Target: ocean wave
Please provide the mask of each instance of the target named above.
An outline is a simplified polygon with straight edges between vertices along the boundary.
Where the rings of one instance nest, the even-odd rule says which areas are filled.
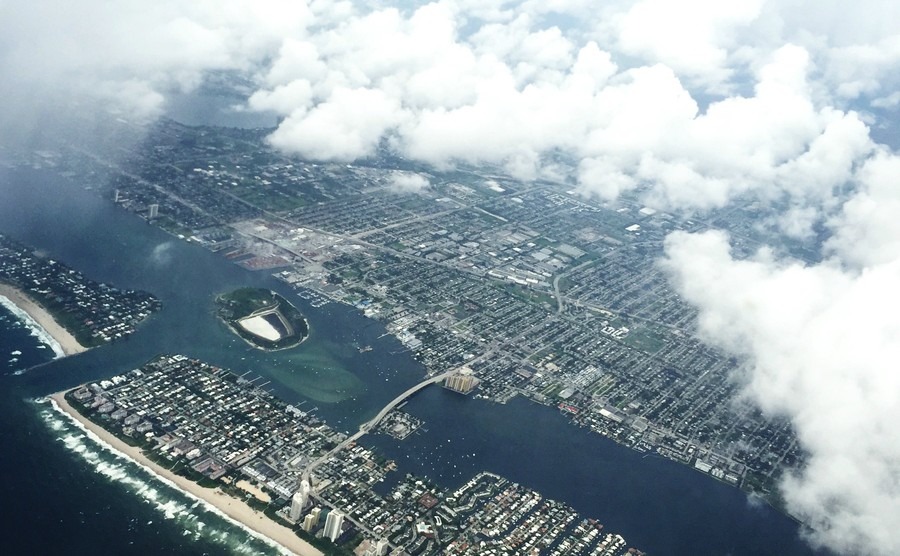
[[[108,479],[123,486],[149,504],[166,519],[177,522],[191,539],[211,541],[225,547],[233,554],[258,554],[262,552],[277,554],[292,554],[289,550],[228,516],[216,507],[179,488],[175,483],[157,475],[150,469],[118,451],[60,408],[55,401],[50,400],[53,409],[41,409],[40,416],[67,449],[81,458],[97,472]],[[220,527],[200,518],[210,514],[221,520]]]
[[[39,324],[26,312],[20,308],[5,296],[0,295],[0,304],[16,317],[15,318],[28,328],[32,336],[36,337],[43,344],[51,348],[55,355],[55,358],[60,358],[65,356],[62,346]]]

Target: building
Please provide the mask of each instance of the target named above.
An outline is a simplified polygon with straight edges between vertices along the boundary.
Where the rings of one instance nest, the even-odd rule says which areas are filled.
[[[345,517],[343,513],[337,510],[332,510],[327,514],[325,524],[323,536],[334,542],[341,534],[341,528]]]
[[[309,481],[303,480],[299,490],[295,492],[292,498],[289,514],[290,519],[295,522],[298,521],[308,500],[310,489]]]
[[[159,205],[157,204],[153,204],[149,205],[149,218],[156,218],[158,215],[159,209]]]
[[[310,533],[314,530],[318,523],[321,510],[320,508],[315,508],[308,514],[307,514],[303,521],[302,528],[305,532]]]
[[[464,368],[458,373],[447,377],[444,382],[444,386],[449,389],[460,393],[467,394],[469,393],[478,385],[479,381],[472,373],[471,369]]]
[[[365,553],[365,556],[383,556],[387,555],[390,548],[389,544],[387,539],[381,539],[377,541],[371,541],[368,548]]]

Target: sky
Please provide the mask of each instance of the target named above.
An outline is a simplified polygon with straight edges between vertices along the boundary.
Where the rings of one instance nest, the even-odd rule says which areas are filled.
[[[462,162],[496,164],[518,179],[566,179],[580,195],[609,201],[632,191],[651,207],[680,214],[698,214],[735,203],[757,202],[773,215],[759,225],[797,241],[819,240],[821,260],[809,264],[790,259],[774,244],[743,260],[731,254],[732,238],[720,231],[670,234],[660,263],[684,299],[699,310],[699,333],[704,341],[739,357],[742,398],[774,417],[791,419],[810,464],[780,484],[789,510],[811,525],[810,542],[845,553],[900,554],[900,333],[900,153],[873,138],[892,135],[900,106],[900,3],[895,1],[703,0],[442,0],[423,2],[290,0],[0,1],[0,139],[52,125],[57,113],[101,107],[133,120],[158,118],[171,98],[198,87],[210,71],[236,71],[251,78],[252,89],[242,110],[275,113],[281,124],[266,140],[276,149],[310,159],[348,162],[370,156],[382,145],[441,170]],[[412,192],[430,185],[421,175],[397,175],[392,187]]]

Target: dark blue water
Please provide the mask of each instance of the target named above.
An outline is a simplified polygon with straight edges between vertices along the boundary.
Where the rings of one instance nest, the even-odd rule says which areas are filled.
[[[421,379],[423,369],[374,323],[349,308],[332,304],[316,309],[264,274],[247,272],[198,247],[178,241],[73,185],[47,175],[30,172],[0,174],[0,231],[36,247],[97,280],[150,291],[162,300],[165,308],[126,341],[34,368],[21,376],[8,375],[6,352],[23,351],[18,362],[45,362],[53,355],[8,320],[0,320],[0,441],[5,448],[0,479],[4,503],[3,538],[13,553],[185,553],[223,553],[268,550],[235,528],[99,448],[47,407],[26,400],[133,368],[160,352],[179,352],[242,372],[249,370],[265,377],[280,395],[318,413],[339,429],[353,430],[399,392]],[[518,400],[503,407],[469,399],[432,387],[411,400],[406,409],[425,420],[426,430],[401,443],[376,435],[365,440],[401,464],[398,474],[420,473],[452,488],[482,470],[497,472],[568,504],[624,535],[630,544],[657,554],[810,554],[792,521],[769,508],[748,503],[747,496],[686,467],[631,451],[570,425],[555,411]],[[244,285],[272,287],[298,304],[310,320],[311,337],[297,349],[269,354],[256,351],[231,335],[213,316],[213,297],[221,291]],[[373,345],[373,351],[360,354],[353,345]]]

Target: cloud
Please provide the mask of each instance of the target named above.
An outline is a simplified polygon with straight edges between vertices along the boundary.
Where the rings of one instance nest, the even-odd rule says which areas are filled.
[[[301,34],[312,16],[305,3],[286,0],[265,0],[250,2],[239,0],[184,2],[162,0],[149,4],[132,0],[123,0],[114,3],[88,0],[77,5],[59,0],[45,0],[38,2],[1,2],[0,10],[0,96],[5,102],[2,118],[3,128],[42,127],[74,110],[85,118],[93,110],[117,112],[134,121],[161,115],[171,94],[196,88],[206,72],[217,70],[249,71],[275,53],[286,36]]]
[[[390,178],[389,188],[393,191],[400,193],[417,193],[431,186],[431,181],[424,175],[407,172],[395,171]]]
[[[152,250],[150,256],[150,261],[156,266],[166,266],[171,262],[172,258],[171,250],[174,245],[170,240],[156,245]]]
[[[825,201],[870,148],[867,130],[855,113],[841,106],[846,98],[863,95],[879,106],[891,106],[890,76],[900,63],[900,34],[866,10],[887,7],[873,0],[849,14],[832,1],[812,14],[798,1],[725,3],[694,0],[676,5],[656,0],[616,0],[599,7],[583,0],[544,2],[439,0],[412,8],[347,2],[270,0],[181,3],[163,0],[150,7],[131,0],[111,4],[90,0],[75,7],[57,0],[0,8],[0,73],[14,78],[3,81],[4,97],[27,108],[6,111],[6,118],[85,98],[134,119],[161,114],[171,93],[192,89],[212,70],[240,70],[255,80],[247,108],[276,113],[282,120],[269,142],[283,151],[308,158],[345,161],[372,156],[381,145],[442,169],[460,162],[500,164],[522,180],[560,173],[553,153],[565,152],[576,162],[570,172],[582,192],[608,198],[629,190],[645,190],[645,201],[669,209],[707,210],[749,193],[767,201],[786,196],[802,207]],[[44,94],[55,95],[51,102],[36,101]]]
[[[755,22],[762,8],[754,3],[737,12],[721,7],[711,10],[694,39],[706,46],[675,53],[663,43],[659,48],[683,59],[677,63],[649,48],[643,55],[654,63],[623,68],[614,63],[615,52],[601,49],[601,42],[619,48],[621,41],[594,40],[589,29],[567,34],[554,25],[543,26],[536,10],[474,25],[456,2],[437,2],[407,13],[389,7],[355,15],[337,26],[286,41],[273,60],[262,87],[250,98],[249,107],[274,111],[287,117],[269,141],[284,151],[311,158],[347,160],[372,156],[381,145],[389,145],[404,156],[444,168],[459,162],[502,164],[513,176],[529,180],[545,174],[544,161],[557,150],[574,154],[579,191],[608,198],[636,188],[645,191],[646,201],[662,208],[705,210],[724,206],[734,198],[750,193],[770,203],[785,196],[801,204],[824,203],[871,148],[868,131],[856,113],[837,107],[810,76],[819,76],[807,47],[783,43],[741,58],[740,73],[752,79],[752,94],[726,94],[702,109],[689,85],[698,79],[726,82],[734,72],[701,71],[705,53],[732,48],[715,46],[731,24],[742,28]],[[653,4],[647,0],[620,14],[618,28],[635,26],[650,35]],[[367,95],[372,109],[350,99],[348,90]],[[716,67],[726,68],[733,55],[713,56]]]
[[[894,285],[900,253],[900,163],[896,154],[871,139],[868,127],[894,126],[900,99],[900,4],[891,0],[819,1],[813,9],[800,0],[726,2],[643,0],[439,0],[413,3],[310,0],[80,1],[44,0],[40,2],[0,2],[0,139],[55,132],[67,115],[107,111],[135,120],[160,116],[172,95],[196,88],[210,72],[238,72],[251,83],[245,108],[279,115],[280,125],[267,139],[272,147],[303,158],[344,161],[370,157],[384,146],[409,159],[447,169],[461,162],[497,164],[524,181],[547,176],[574,183],[580,193],[614,200],[626,193],[658,208],[691,214],[752,200],[771,213],[759,224],[806,242],[824,238],[821,263],[804,266],[763,251],[750,260],[735,260],[722,233],[670,236],[665,266],[686,299],[700,310],[700,330],[707,341],[748,361],[742,376],[749,395],[765,411],[790,418],[811,462],[783,485],[789,506],[815,528],[817,541],[847,552],[896,552],[898,540],[896,406],[897,378],[886,362],[895,360],[898,345]],[[419,191],[430,184],[422,175],[397,173],[390,180],[394,190]]]
[[[900,552],[900,481],[900,430],[895,425],[900,417],[900,375],[895,364],[900,354],[900,298],[895,293],[900,274],[900,257],[895,244],[897,235],[884,238],[896,248],[877,251],[865,267],[847,268],[839,258],[814,265],[778,260],[765,250],[748,260],[737,260],[730,254],[727,235],[713,231],[700,234],[674,233],[667,238],[664,265],[681,295],[699,310],[699,334],[704,341],[742,358],[746,364],[741,378],[745,393],[768,415],[789,418],[809,459],[804,467],[783,481],[782,490],[788,509],[811,527],[811,541],[845,554],[890,554]],[[864,170],[862,179],[878,179],[882,171],[896,171],[897,159],[873,163],[877,167]],[[879,225],[867,223],[862,226],[867,231]],[[858,200],[873,193],[861,193]]]
[[[759,15],[764,1],[756,0],[729,3],[712,0],[691,0],[679,2],[671,2],[664,0],[642,0],[634,4],[621,16],[614,19],[618,29],[618,45],[623,52],[657,62],[661,62],[684,75],[712,85],[727,81],[734,71],[728,67],[729,51],[734,48],[737,37],[735,29],[749,24]]]
[[[841,211],[829,223],[835,232],[826,244],[833,254],[853,268],[867,268],[900,260],[900,188],[897,181],[900,176],[900,157],[881,148],[877,154],[867,161],[857,175],[859,190],[842,207]]]
[[[319,160],[336,160],[349,161],[374,154],[376,147],[386,131],[400,124],[404,118],[404,114],[395,100],[379,90],[363,88],[352,89],[340,88],[335,90],[327,102],[320,103],[308,111],[302,106],[290,115],[268,139],[269,143],[284,151]]]

